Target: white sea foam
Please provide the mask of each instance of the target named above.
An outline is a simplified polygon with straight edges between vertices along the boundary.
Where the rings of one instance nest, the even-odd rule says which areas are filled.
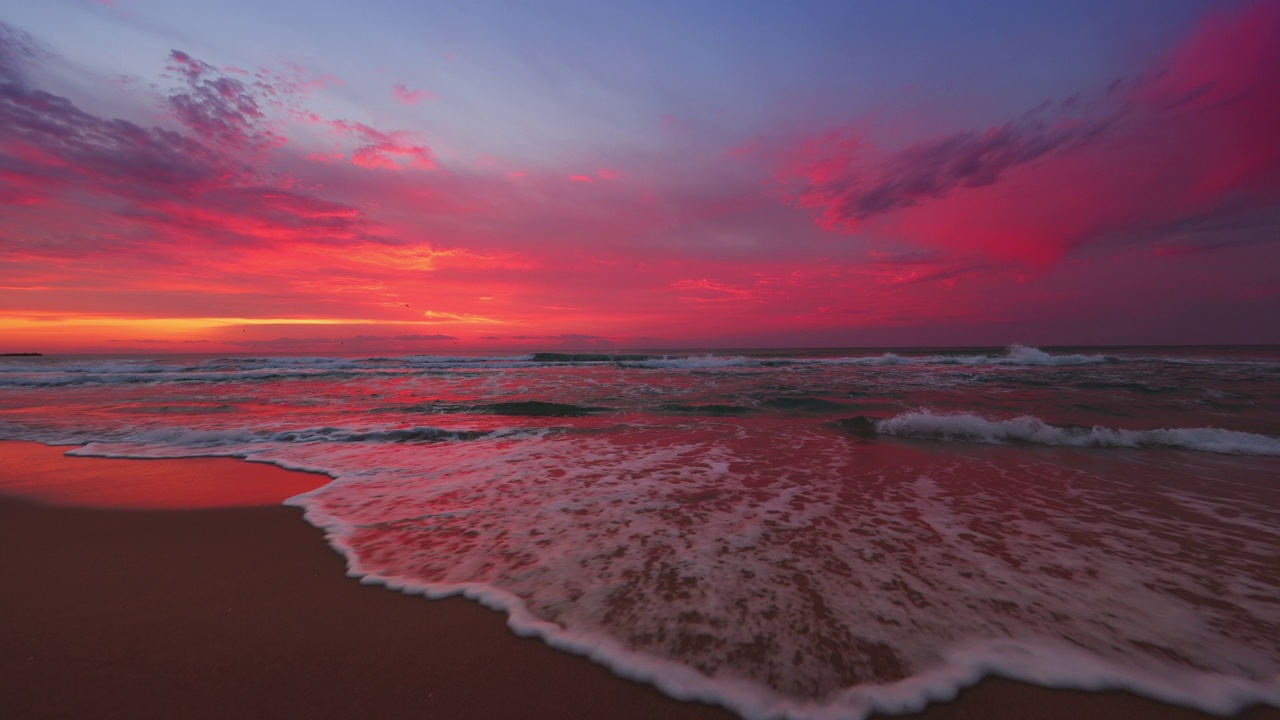
[[[1007,466],[907,454],[881,466],[854,455],[828,433],[753,434],[691,438],[689,429],[625,436],[477,440],[423,453],[407,445],[379,467],[354,463],[356,446],[305,453],[310,463],[353,468],[329,486],[293,499],[347,557],[351,574],[364,582],[434,597],[461,593],[509,612],[513,629],[604,663],[623,675],[653,683],[675,697],[721,703],[750,718],[860,718],[873,711],[915,710],[993,673],[1046,685],[1089,689],[1120,688],[1225,715],[1253,702],[1280,704],[1280,656],[1262,638],[1279,617],[1266,575],[1280,544],[1273,511],[1234,504],[1231,522],[1192,495],[1176,514],[1134,499],[1169,492],[1136,476],[1104,481],[1087,473],[1043,463]],[[282,459],[305,456],[287,446],[271,453]],[[1230,547],[1230,561],[1207,561]],[[768,466],[746,461],[750,457],[774,459]]]
[[[1167,447],[1227,454],[1280,456],[1280,438],[1252,433],[1213,428],[1187,428],[1136,430],[1117,429],[1098,426],[1087,428],[1054,426],[1032,416],[1022,416],[1005,419],[991,419],[970,413],[939,413],[923,410],[904,413],[875,423],[877,431],[884,434],[904,437],[996,443],[1015,441],[1057,446],[1136,448],[1141,447]]]
[[[531,355],[482,357],[452,356],[416,356],[358,359],[315,357],[220,358],[195,364],[168,363],[150,360],[124,360],[73,362],[9,363],[0,365],[0,387],[55,387],[85,385],[122,385],[129,384],[250,382],[268,380],[317,378],[333,374],[364,375],[393,375],[432,370],[512,369],[534,365]]]
[[[1015,344],[1009,347],[1007,353],[1001,356],[977,355],[945,355],[903,356],[890,351],[876,356],[861,356],[826,358],[798,358],[778,357],[760,358],[710,355],[645,359],[621,362],[626,367],[665,369],[691,369],[802,365],[958,365],[981,366],[1064,366],[1087,365],[1116,362],[1115,358],[1103,355],[1086,355],[1080,354],[1054,355],[1035,348]]]
[[[807,364],[852,365],[897,365],[910,364],[914,361],[891,352],[887,352],[881,355],[875,356],[829,358],[820,358],[798,361]]]
[[[994,478],[955,463],[855,464],[822,433],[786,439],[757,436],[680,444],[683,432],[648,443],[559,437],[486,439],[440,446],[400,445],[376,452],[362,444],[253,443],[216,452],[337,476],[332,484],[292,499],[347,558],[350,576],[430,599],[461,594],[509,614],[512,630],[597,661],[625,677],[654,684],[672,697],[721,704],[751,719],[852,720],[876,712],[912,712],[993,674],[1054,687],[1121,689],[1227,716],[1254,702],[1280,706],[1280,659],[1248,624],[1277,621],[1262,569],[1280,548],[1280,536],[1264,515],[1251,525],[1221,522],[1221,498],[1188,497],[1186,513],[1171,517],[1132,505],[1135,494],[1153,492],[1139,478],[1118,489],[1129,505],[1111,502],[1108,487],[1086,473],[1046,465],[999,469]],[[729,472],[746,450],[764,445],[783,461],[778,467]],[[829,662],[867,673],[867,682],[844,686]],[[876,680],[878,657],[902,665],[906,677]],[[1205,567],[1199,556],[1235,547],[1235,559]],[[76,454],[156,456],[102,445]],[[1195,605],[1204,582],[1218,588],[1212,606]],[[1199,671],[1167,660],[1189,656],[1208,668]],[[1079,507],[1053,512],[1066,497]],[[1245,515],[1266,509],[1234,507]],[[1243,622],[1237,633],[1219,629]]]
[[[531,353],[521,355],[499,356],[442,356],[412,355],[399,358],[385,358],[390,362],[403,361],[416,364],[433,365],[470,365],[486,363],[525,363],[532,362],[534,357]]]
[[[656,356],[639,359],[563,360],[555,358],[538,359],[532,354],[500,356],[436,356],[418,355],[356,359],[320,357],[268,357],[220,358],[193,364],[170,363],[148,360],[121,360],[74,362],[7,363],[0,366],[0,387],[48,387],[150,383],[249,382],[314,377],[330,374],[399,374],[432,371],[467,372],[542,367],[613,365],[636,369],[689,371],[807,365],[886,366],[896,365],[1025,366],[1062,366],[1087,365],[1117,361],[1105,355],[1053,355],[1035,348],[1013,345],[1004,356],[964,355],[903,356],[892,352],[876,356],[823,358],[787,357],[755,357],[713,354]]]
[[[208,430],[176,427],[136,431],[123,436],[117,442],[140,448],[155,446],[182,452],[186,449],[204,449],[230,447],[239,448],[247,445],[292,443],[303,444],[328,443],[381,443],[434,442],[454,440],[469,440],[487,436],[500,437],[523,434],[535,435],[546,431],[535,429],[507,429],[484,431],[465,429],[449,429],[427,426],[415,426],[400,428],[348,428],[326,427],[274,430],[239,428]]]
[[[953,356],[840,358],[665,358],[670,367],[620,367],[618,362],[535,363],[523,356],[477,360],[391,358],[281,365],[225,359],[217,365],[167,365],[158,373],[128,364],[78,375],[183,378],[173,384],[90,384],[62,390],[4,387],[0,436],[89,443],[74,454],[121,457],[230,456],[330,474],[333,483],[290,500],[322,527],[360,580],[433,597],[461,593],[509,612],[514,630],[582,654],[677,697],[721,703],[748,717],[828,720],[916,709],[992,673],[1057,687],[1122,688],[1224,715],[1254,701],[1280,706],[1280,652],[1271,641],[1280,622],[1273,561],[1280,553],[1280,496],[1273,459],[1277,438],[1196,426],[1221,417],[1254,428],[1270,427],[1271,381],[1207,366],[1185,395],[1131,393],[1126,387],[1170,384],[1170,365],[1012,351],[953,370]],[[753,412],[718,417],[647,411],[659,407],[757,407],[773,398],[855,398],[878,393],[861,412],[945,402],[951,407],[996,408],[1005,416],[918,411],[880,421],[883,434],[996,443],[975,453],[944,444],[849,439],[809,413]],[[1094,412],[1148,426],[1172,412],[1194,421],[1170,430],[1056,427],[1018,412],[1036,412],[1048,397],[1062,413]],[[434,411],[527,402],[617,407],[613,413],[553,420]],[[1013,442],[1063,446],[1172,447],[1215,452],[1049,452]],[[189,383],[184,378],[271,372],[271,384]],[[1228,388],[1239,415],[1198,401]],[[1099,391],[1072,381],[1045,391],[1056,377],[1115,382]],[[219,413],[168,412],[199,405],[231,408]]]
[[[622,361],[617,363],[623,367],[636,368],[661,369],[712,369],[734,367],[756,367],[762,364],[761,359],[737,356],[700,355],[702,356],[669,357]]]
[[[1000,356],[976,355],[937,355],[911,359],[911,362],[926,364],[970,365],[978,366],[983,365],[1054,366],[1091,365],[1112,362],[1116,359],[1103,355],[1083,355],[1079,354],[1061,355],[1052,355],[1036,348],[1016,344],[1009,347],[1006,355]]]

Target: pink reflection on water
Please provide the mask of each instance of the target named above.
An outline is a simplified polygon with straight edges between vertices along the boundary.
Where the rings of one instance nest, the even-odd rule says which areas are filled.
[[[0,493],[57,505],[109,509],[142,509],[167,510],[280,505],[286,498],[315,489],[328,482],[328,477],[319,474],[289,471],[273,466],[227,458],[197,458],[138,460],[69,457],[64,454],[68,448],[47,446],[25,442],[0,442]]]

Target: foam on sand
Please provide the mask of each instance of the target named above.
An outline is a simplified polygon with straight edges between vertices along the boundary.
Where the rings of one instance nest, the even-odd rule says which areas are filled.
[[[1018,347],[843,357],[687,355],[436,358],[159,360],[149,363],[1,363],[0,436],[85,445],[74,454],[122,457],[227,456],[326,473],[333,482],[292,499],[347,558],[350,573],[366,582],[429,595],[465,594],[508,611],[513,627],[657,685],[673,696],[720,702],[750,717],[831,718],[916,708],[992,673],[1063,687],[1116,687],[1221,713],[1257,701],[1280,705],[1280,576],[1280,486],[1277,482],[1280,377],[1273,368],[1222,364],[1184,365],[1134,356],[1060,355]]]
[[[1255,701],[1280,705],[1280,657],[1262,641],[1279,620],[1268,577],[1280,545],[1272,511],[1176,488],[1195,484],[1175,471],[1153,485],[1136,462],[1119,481],[1041,461],[1011,466],[878,444],[832,448],[829,433],[799,433],[787,438],[755,434],[687,442],[688,430],[667,437],[490,439],[436,446],[411,469],[343,475],[332,485],[294,500],[348,558],[350,573],[366,582],[432,597],[462,594],[508,612],[514,629],[600,661],[626,676],[652,682],[675,697],[721,703],[750,718],[857,718],[876,711],[915,710],[991,673],[1056,687],[1119,688],[1225,715]],[[777,462],[767,467],[742,465],[742,454],[764,445]],[[1227,546],[1240,554],[1214,561]]]

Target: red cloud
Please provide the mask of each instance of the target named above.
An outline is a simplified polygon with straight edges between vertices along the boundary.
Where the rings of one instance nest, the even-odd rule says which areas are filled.
[[[861,157],[859,139],[836,133],[811,142],[782,174],[805,181],[797,196],[799,204],[819,210],[819,223],[830,229],[866,231],[903,238],[917,244],[1037,264],[1050,263],[1072,248],[1115,235],[1151,235],[1176,224],[1276,203],[1280,198],[1280,133],[1274,129],[1280,113],[1280,2],[1258,2],[1240,14],[1210,16],[1165,62],[1155,78],[1136,84],[1117,84],[1104,112],[1081,116],[1075,99],[1048,113],[1044,108],[984,133],[961,132],[915,146],[875,163]]]

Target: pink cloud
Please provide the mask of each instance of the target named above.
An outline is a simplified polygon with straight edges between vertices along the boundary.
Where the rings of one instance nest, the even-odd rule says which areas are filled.
[[[986,131],[949,133],[897,153],[881,154],[856,127],[813,136],[778,154],[760,141],[727,158],[714,147],[696,157],[628,157],[625,182],[605,157],[575,157],[582,175],[487,158],[434,172],[407,171],[436,166],[431,147],[415,133],[325,117],[307,107],[307,83],[276,82],[269,73],[229,77],[183,52],[171,56],[167,127],[151,127],[101,116],[23,80],[26,54],[0,51],[0,202],[0,274],[22,290],[5,296],[8,311],[108,309],[114,312],[329,318],[431,324],[464,341],[497,320],[507,338],[705,339],[771,336],[804,344],[903,339],[913,327],[944,328],[966,342],[1007,342],[1009,335],[965,335],[977,323],[1000,327],[1028,318],[1060,320],[1066,306],[1101,316],[1145,301],[1144,312],[1160,312],[1159,302],[1135,299],[1134,282],[1169,296],[1201,279],[1180,307],[1232,296],[1196,275],[1202,265],[1250,276],[1239,287],[1257,292],[1266,256],[1261,245],[1212,246],[1189,234],[1104,257],[1100,237],[1216,218],[1223,207],[1261,207],[1275,197],[1276,142],[1259,119],[1273,101],[1256,90],[1269,58],[1266,44],[1240,41],[1238,17],[1215,18],[1230,42],[1187,43],[1156,78],[1120,84],[1109,96],[1041,108]],[[846,244],[811,222],[813,214],[830,230],[860,235]],[[302,131],[286,146],[270,140],[290,128]],[[790,205],[778,202],[775,177],[791,191]],[[1139,277],[1149,263],[1162,263],[1159,279]],[[1076,266],[1082,254],[1097,264],[1089,270]],[[1108,287],[1079,289],[1100,276]],[[1225,43],[1238,56],[1218,58]]]
[[[406,158],[411,166],[420,169],[432,169],[435,165],[432,152],[429,147],[414,142],[410,134],[403,131],[384,132],[359,122],[340,120],[330,121],[329,125],[349,136],[357,138],[363,144],[352,152],[351,158],[353,163],[362,167],[398,170],[401,166],[394,159],[398,157]]]
[[[1280,135],[1273,126],[1280,115],[1280,3],[1257,2],[1239,14],[1212,14],[1165,61],[1151,80],[1113,85],[1112,96],[1090,104],[1074,98],[983,132],[960,132],[913,146],[884,158],[874,159],[862,138],[837,132],[808,141],[778,172],[795,187],[795,202],[817,212],[817,221],[827,229],[901,238],[916,244],[1041,265],[1055,261],[1074,248],[1112,236],[1158,233],[1161,229],[1217,213],[1265,206],[1280,199]]]
[[[413,105],[425,99],[433,99],[435,96],[431,93],[420,89],[410,90],[403,84],[396,84],[392,86],[392,95],[407,105]]]
[[[687,121],[678,119],[674,116],[669,114],[663,114],[659,119],[661,129],[664,135],[688,135],[690,130],[690,125]]]
[[[343,161],[346,157],[341,153],[328,153],[314,152],[306,155],[306,159],[313,162],[325,163],[325,164]]]
[[[191,134],[95,116],[78,108],[72,101],[16,82],[0,84],[0,191],[15,202],[54,202],[67,221],[98,215],[90,226],[127,228],[127,234],[102,235],[104,249],[150,237],[159,245],[185,243],[197,246],[224,243],[241,246],[267,242],[352,242],[370,236],[369,220],[353,205],[327,200],[287,186],[299,184],[288,175],[280,175],[252,165],[242,151],[271,145],[265,116],[250,89],[217,73],[212,67],[176,50],[170,57],[170,69],[186,80],[183,88],[169,97],[169,106]],[[56,216],[45,215],[46,225]]]

